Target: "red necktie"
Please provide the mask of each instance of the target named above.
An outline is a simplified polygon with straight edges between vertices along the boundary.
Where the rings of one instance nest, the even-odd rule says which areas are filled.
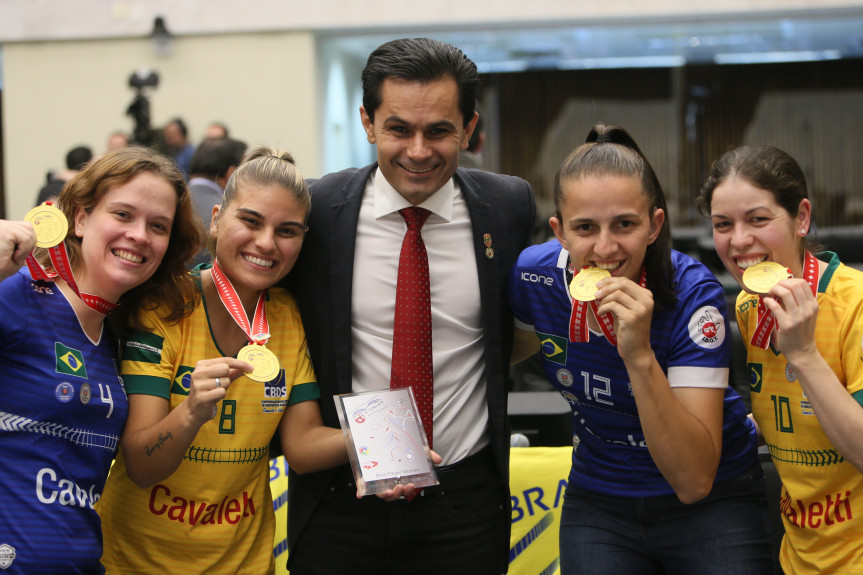
[[[427,253],[420,231],[430,212],[424,208],[410,207],[399,211],[407,224],[407,228],[400,253],[394,322],[391,380],[391,389],[412,386],[422,424],[431,447],[432,442],[433,398],[432,325],[431,319],[429,275]]]

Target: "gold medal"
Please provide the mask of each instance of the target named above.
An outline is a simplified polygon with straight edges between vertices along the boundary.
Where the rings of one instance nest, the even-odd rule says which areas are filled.
[[[611,276],[610,272],[596,267],[587,267],[575,275],[569,286],[570,292],[573,298],[579,301],[587,302],[595,300],[595,294],[597,290],[596,284],[603,279]]]
[[[245,374],[251,379],[261,382],[270,382],[278,376],[280,369],[280,364],[276,355],[264,346],[256,344],[251,344],[242,348],[238,353],[237,358],[252,364],[254,368],[253,372]]]
[[[766,294],[775,284],[784,279],[791,277],[791,275],[787,268],[776,262],[762,262],[744,270],[742,280],[745,287],[753,293],[760,294]]]
[[[50,248],[62,243],[65,239],[68,229],[68,223],[66,217],[60,210],[53,206],[47,204],[43,204],[30,210],[25,216],[24,221],[30,222],[34,228],[36,236],[36,246],[40,248]]]

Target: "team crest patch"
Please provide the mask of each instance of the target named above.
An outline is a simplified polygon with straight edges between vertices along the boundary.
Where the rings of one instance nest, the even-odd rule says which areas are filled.
[[[550,362],[561,365],[566,365],[567,357],[567,351],[568,343],[566,338],[549,334],[537,332],[541,345],[541,351],[544,358]]]
[[[749,363],[748,366],[750,377],[750,391],[753,393],[760,393],[762,386],[762,365],[759,363]]]
[[[788,382],[794,382],[797,378],[796,373],[791,365],[787,363],[785,370],[785,377]]]
[[[9,567],[13,562],[16,557],[16,553],[15,548],[5,543],[0,545],[0,569],[5,569]]]
[[[173,394],[189,396],[189,394],[191,383],[191,376],[193,371],[193,367],[183,366],[181,365],[177,371],[171,387],[171,393]]]
[[[81,385],[79,394],[81,403],[87,405],[92,397],[91,393],[91,389],[88,383],[85,382]]]
[[[64,382],[57,385],[55,389],[55,398],[62,403],[69,403],[72,399],[74,395],[74,387],[70,383]]]
[[[573,384],[573,375],[568,369],[562,368],[556,372],[556,376],[557,380],[562,386],[567,387],[571,387]]]
[[[78,350],[64,346],[61,342],[55,342],[55,352],[56,364],[55,369],[57,373],[75,376],[83,378],[87,378],[87,374],[83,358],[82,352]]]
[[[690,319],[688,326],[690,337],[695,344],[706,349],[715,349],[721,346],[725,338],[725,329],[724,320],[721,314],[717,308],[713,306],[703,306],[694,312]]]

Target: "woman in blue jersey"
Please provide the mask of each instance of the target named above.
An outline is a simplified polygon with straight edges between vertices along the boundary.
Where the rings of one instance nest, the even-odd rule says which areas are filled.
[[[37,237],[32,223],[0,221],[0,452],[4,458],[0,475],[0,567],[4,573],[39,574],[102,574],[99,560],[102,553],[101,525],[93,506],[100,497],[127,415],[126,395],[117,370],[115,337],[128,327],[138,324],[142,296],[155,294],[171,303],[175,319],[184,315],[183,300],[193,289],[183,265],[198,249],[200,239],[185,182],[171,160],[145,148],[127,148],[99,158],[69,182],[59,196],[59,206],[69,225],[65,237],[57,219],[59,247],[31,256]],[[51,226],[50,219],[37,219],[37,225]]]
[[[556,213],[549,221],[557,239],[525,250],[511,273],[508,290],[517,325],[514,361],[525,358],[540,350],[546,375],[572,406],[574,442],[573,463],[563,505],[560,535],[561,572],[565,574],[651,574],[662,568],[666,573],[731,575],[773,573],[775,561],[753,425],[747,419],[742,400],[727,384],[730,349],[726,335],[725,300],[722,287],[703,265],[672,249],[665,198],[652,168],[627,131],[598,124],[588,135],[587,142],[571,153],[556,175],[554,194]],[[569,288],[574,276],[586,268],[586,274],[576,279],[575,300]],[[594,293],[589,280],[603,276]]]
[[[861,348],[863,341],[863,274],[843,264],[833,252],[816,253],[809,241],[813,211],[803,170],[789,154],[772,146],[744,146],[726,153],[714,165],[698,199],[711,219],[716,250],[724,264],[743,290],[737,298],[737,322],[746,343],[753,415],[782,480],[780,508],[785,531],[780,553],[781,566],[786,573],[857,573],[863,564],[863,375]],[[773,264],[779,271],[774,285],[753,283],[749,278],[766,272]]]

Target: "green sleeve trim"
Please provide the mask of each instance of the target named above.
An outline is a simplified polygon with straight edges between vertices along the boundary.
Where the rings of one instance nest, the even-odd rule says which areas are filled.
[[[130,336],[123,347],[122,356],[122,361],[133,361],[151,364],[160,364],[162,351],[164,344],[164,338],[156,334],[142,331],[136,330]]]
[[[292,405],[306,401],[315,400],[320,399],[320,391],[317,382],[310,382],[293,386],[288,401],[288,405]]]
[[[863,390],[859,390],[859,391],[852,393],[852,397],[862,406],[863,406]]]
[[[170,381],[166,379],[147,375],[136,375],[126,374],[122,376],[126,392],[130,394],[141,394],[157,396],[165,399],[170,400]]]

